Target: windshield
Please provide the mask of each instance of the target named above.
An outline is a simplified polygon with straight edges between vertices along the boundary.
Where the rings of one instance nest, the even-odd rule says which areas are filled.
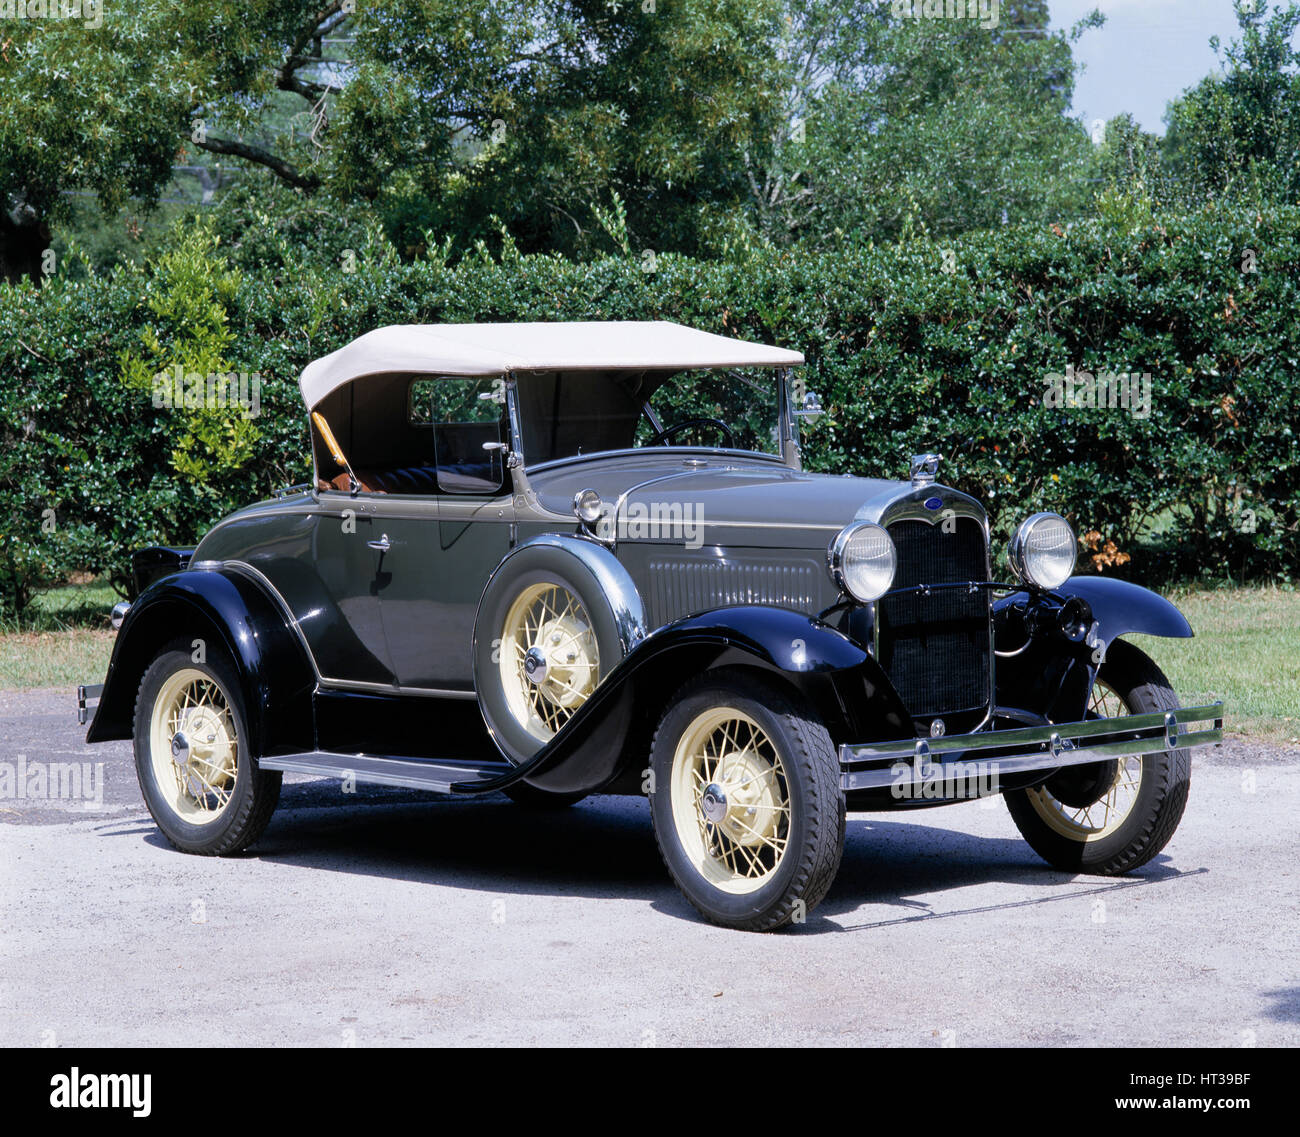
[[[659,444],[717,446],[773,454],[780,453],[778,391],[775,373],[767,369],[752,373],[732,370],[684,373],[660,387],[649,399],[649,413],[643,416],[637,430],[635,446]]]
[[[520,375],[517,390],[525,459],[530,465],[605,451],[660,446],[694,446],[743,450],[780,455],[778,372],[768,368],[678,372],[670,375],[652,372],[556,373]]]

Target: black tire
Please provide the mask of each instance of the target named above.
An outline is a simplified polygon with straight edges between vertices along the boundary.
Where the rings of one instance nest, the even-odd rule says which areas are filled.
[[[1190,788],[1190,751],[1185,749],[1141,756],[1141,779],[1127,814],[1113,831],[1097,837],[1067,835],[1044,819],[1045,794],[1074,808],[1103,799],[1119,766],[1117,760],[1061,770],[1037,790],[1007,791],[1004,796],[1012,817],[1025,840],[1050,865],[1064,871],[1108,876],[1128,873],[1147,863],[1167,845],[1182,818]],[[1176,709],[1180,704],[1165,674],[1144,652],[1125,641],[1112,643],[1099,671],[1099,679],[1121,699],[1126,713],[1141,714]]]
[[[752,931],[773,931],[812,911],[828,892],[839,866],[844,845],[846,814],[836,752],[827,730],[795,691],[750,672],[720,671],[695,679],[678,690],[661,719],[651,747],[651,811],[657,843],[667,868],[685,897],[709,921],[727,927]],[[763,874],[754,874],[762,883],[751,891],[729,892],[714,878],[726,875],[725,851],[737,843],[726,841],[724,827],[732,823],[730,813],[711,828],[694,811],[703,809],[698,799],[688,803],[680,787],[693,783],[682,769],[674,785],[676,759],[681,745],[683,766],[690,769],[691,737],[696,731],[706,731],[709,716],[727,709],[738,711],[761,730],[780,759],[783,777],[773,774],[770,783],[784,788],[788,808],[783,851]],[[694,854],[683,842],[681,825],[690,835],[692,818],[698,826],[700,845]],[[758,737],[749,734],[742,754],[763,750]],[[749,887],[737,872],[729,883]],[[770,835],[782,840],[780,826]],[[755,782],[752,774],[736,783]],[[723,798],[726,809],[737,808]],[[758,856],[768,855],[760,845]]]
[[[247,848],[262,834],[277,804],[281,789],[282,773],[263,770],[246,748],[249,736],[240,685],[229,661],[214,655],[204,663],[192,659],[189,641],[178,641],[164,647],[143,675],[137,696],[134,720],[134,746],[137,773],[145,803],[164,837],[180,851],[203,855],[229,855]],[[182,671],[198,672],[216,686],[234,723],[236,760],[233,781],[225,779],[222,792],[229,795],[214,819],[201,824],[189,820],[179,809],[188,801],[195,806],[199,800],[159,780],[151,736],[153,712],[165,685]],[[216,802],[216,794],[204,794],[204,801]]]
[[[475,687],[483,717],[495,741],[509,759],[520,764],[535,755],[548,738],[531,731],[512,709],[499,662],[502,653],[508,651],[505,623],[515,601],[533,586],[548,585],[564,590],[580,603],[597,650],[598,667],[595,679],[596,686],[625,656],[617,615],[600,582],[586,565],[568,552],[548,545],[523,546],[503,562],[487,584],[477,617],[473,653]]]

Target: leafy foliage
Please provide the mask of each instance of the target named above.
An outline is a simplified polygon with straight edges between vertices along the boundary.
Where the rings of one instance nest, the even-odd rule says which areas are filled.
[[[186,230],[177,253],[152,265],[0,288],[0,490],[4,532],[3,604],[20,605],[36,583],[76,569],[122,573],[131,549],[155,541],[192,542],[221,514],[307,476],[309,448],[296,381],[303,365],[375,327],[388,323],[659,318],[803,350],[809,361],[805,378],[828,412],[806,434],[806,464],[832,472],[902,478],[909,455],[929,448],[945,454],[944,479],[984,501],[1001,535],[1035,508],[1061,511],[1089,538],[1082,564],[1147,580],[1172,574],[1290,578],[1300,558],[1300,456],[1294,407],[1300,402],[1300,288],[1292,266],[1300,259],[1300,207],[1170,214],[1148,205],[1071,227],[1024,225],[943,241],[919,237],[892,246],[835,251],[754,251],[744,263],[708,263],[674,255],[601,257],[582,265],[554,255],[473,256],[450,265],[437,249],[407,265],[376,235],[350,272],[289,260],[277,270],[275,284],[228,270],[210,233]],[[202,478],[174,459],[188,416],[153,407],[147,393],[122,381],[133,358],[147,369],[177,360],[261,374],[263,383],[257,443],[243,465],[208,450]],[[1149,410],[1048,405],[1049,376],[1067,371],[1151,375]],[[56,528],[42,529],[46,509],[54,510]]]
[[[1091,151],[1081,125],[1068,118],[1075,69],[1067,37],[1049,32],[1045,3],[1002,4],[995,27],[973,19],[899,19],[914,5],[850,0],[791,0],[780,50],[784,119],[791,125],[747,158],[751,213],[760,233],[778,246],[797,240],[827,247],[847,239],[878,240],[916,232],[946,235],[1030,219],[1066,220],[1087,212]]]
[[[1222,74],[1209,76],[1170,107],[1165,155],[1168,175],[1176,191],[1185,199],[1242,195],[1292,201],[1300,192],[1300,52],[1293,44],[1300,21],[1300,5],[1276,6],[1272,11],[1255,0],[1234,0],[1242,38],[1220,50],[1223,61]]]

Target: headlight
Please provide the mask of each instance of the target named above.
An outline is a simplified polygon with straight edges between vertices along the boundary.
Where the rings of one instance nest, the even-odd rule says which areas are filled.
[[[1077,548],[1077,539],[1070,525],[1060,516],[1052,513],[1039,513],[1030,517],[1018,528],[1009,545],[1008,558],[1012,570],[1021,581],[1048,590],[1057,588],[1068,580],[1075,567]]]
[[[596,490],[588,488],[577,492],[573,499],[572,507],[575,514],[584,524],[594,524],[601,516],[603,504],[601,497]]]
[[[856,522],[844,528],[832,542],[828,552],[829,571],[836,585],[854,599],[862,603],[872,602],[889,591],[895,575],[897,556],[893,541],[882,527],[870,522]]]

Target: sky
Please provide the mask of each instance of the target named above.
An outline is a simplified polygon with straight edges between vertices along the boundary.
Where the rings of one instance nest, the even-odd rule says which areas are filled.
[[[1095,7],[1108,18],[1103,29],[1087,31],[1074,47],[1075,59],[1087,67],[1077,78],[1073,113],[1089,126],[1097,119],[1107,120],[1127,110],[1145,130],[1164,135],[1163,118],[1168,103],[1209,73],[1218,71],[1218,61],[1208,42],[1217,33],[1226,46],[1239,32],[1231,0],[1048,0],[1053,26],[1066,30]]]

